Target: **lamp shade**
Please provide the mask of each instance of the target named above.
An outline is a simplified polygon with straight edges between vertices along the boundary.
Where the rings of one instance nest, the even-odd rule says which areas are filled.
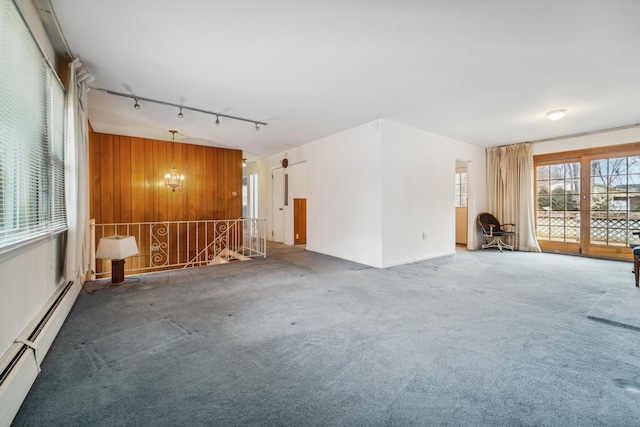
[[[105,259],[123,259],[138,253],[138,249],[135,238],[134,236],[123,236],[113,235],[115,236],[104,237],[100,239],[95,256],[96,258]]]

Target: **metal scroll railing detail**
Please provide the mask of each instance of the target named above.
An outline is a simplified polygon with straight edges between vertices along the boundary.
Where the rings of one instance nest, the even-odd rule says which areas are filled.
[[[113,235],[135,236],[140,254],[125,259],[125,271],[130,274],[197,266],[225,262],[236,259],[244,259],[252,257],[266,257],[266,220],[257,218],[242,218],[235,220],[178,221],[127,223],[99,224],[91,223],[92,253],[91,266],[93,278],[109,277],[112,264],[107,260],[95,259],[94,253],[100,238]]]

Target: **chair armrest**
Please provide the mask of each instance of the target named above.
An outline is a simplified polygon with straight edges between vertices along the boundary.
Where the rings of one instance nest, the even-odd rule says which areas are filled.
[[[495,226],[494,224],[490,224],[486,226],[483,226],[482,228],[485,234],[488,234],[489,236],[493,236],[493,230]],[[488,231],[487,229],[488,227]]]

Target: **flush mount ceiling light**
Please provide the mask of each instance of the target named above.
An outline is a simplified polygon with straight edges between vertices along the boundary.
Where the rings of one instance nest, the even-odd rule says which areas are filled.
[[[566,109],[560,109],[558,110],[554,110],[546,113],[546,115],[550,120],[554,121],[558,120],[562,118],[566,115],[567,111]]]

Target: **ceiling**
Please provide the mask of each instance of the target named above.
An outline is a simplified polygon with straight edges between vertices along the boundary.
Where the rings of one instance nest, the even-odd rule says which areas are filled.
[[[250,160],[272,155],[381,117],[480,146],[495,146],[640,123],[640,58],[638,54],[640,2],[632,0],[456,0],[325,0],[316,2],[293,0],[196,1],[142,0],[50,0],[71,51],[95,77],[92,86],[269,123],[257,133],[253,124],[221,118],[221,126],[214,126],[215,116],[186,111],[180,120],[177,108],[142,102],[139,111],[133,108],[134,100],[90,91],[90,121],[95,131],[170,140],[169,129],[179,129],[178,141],[241,149]],[[545,117],[545,112],[562,108],[570,110],[565,118],[554,123]]]

